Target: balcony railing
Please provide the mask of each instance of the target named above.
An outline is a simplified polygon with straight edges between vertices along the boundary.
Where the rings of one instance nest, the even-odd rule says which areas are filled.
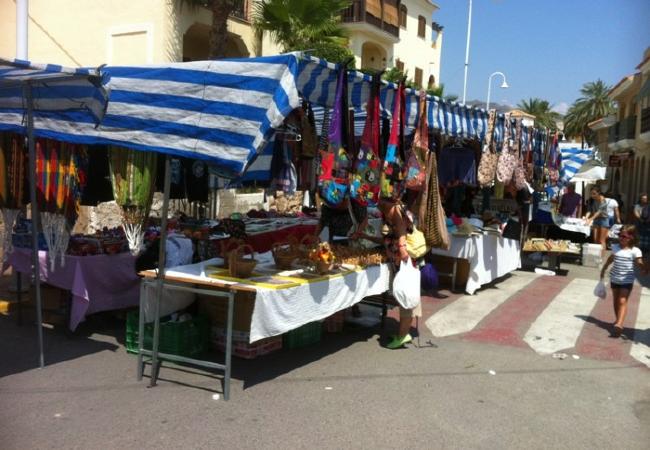
[[[249,13],[250,11],[250,0],[236,0],[234,8],[230,15],[232,17],[245,21],[250,21]]]
[[[366,0],[354,0],[350,6],[342,11],[341,18],[343,23],[355,23],[364,22],[374,26],[396,37],[399,37],[399,27],[391,24],[374,15],[367,11],[366,6]]]
[[[641,118],[640,133],[642,134],[648,132],[650,132],[650,107],[647,107],[641,111]]]

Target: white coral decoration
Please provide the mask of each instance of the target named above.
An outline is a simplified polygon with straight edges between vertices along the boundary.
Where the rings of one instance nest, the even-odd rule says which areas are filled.
[[[131,254],[136,255],[144,248],[144,233],[142,230],[142,223],[129,223],[125,221],[123,224],[124,230],[128,243]]]
[[[41,212],[40,216],[44,238],[48,247],[48,257],[50,264],[51,270],[55,269],[56,256],[60,256],[61,266],[65,265],[65,256],[68,246],[70,238],[70,234],[67,228],[67,222],[65,216],[61,214],[46,212]]]
[[[2,254],[3,264],[7,259],[9,254],[13,251],[12,236],[13,232],[13,228],[17,218],[20,214],[20,210],[16,209],[2,209],[2,214],[3,222],[4,226],[2,232],[2,241],[0,245],[2,245]]]

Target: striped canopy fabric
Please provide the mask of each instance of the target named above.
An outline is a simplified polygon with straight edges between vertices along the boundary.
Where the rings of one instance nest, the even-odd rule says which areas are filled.
[[[594,153],[594,149],[592,148],[583,149],[579,148],[560,148],[562,165],[560,172],[560,184],[565,185],[570,182],[573,177],[578,173],[586,161],[593,159]]]
[[[25,133],[26,119],[24,115],[27,109],[25,87],[30,84],[32,91],[33,105],[35,114],[39,119],[39,126],[45,121],[60,118],[64,112],[74,110],[78,117],[84,117],[85,121],[96,124],[101,121],[105,113],[108,100],[108,91],[106,87],[109,77],[105,72],[95,69],[68,68],[56,65],[38,64],[22,60],[12,60],[0,58],[0,130],[12,130],[21,133]]]
[[[146,151],[152,151],[213,162],[222,175],[231,177],[242,173],[250,160],[263,148],[273,132],[293,109],[300,105],[295,80],[298,68],[298,54],[287,54],[270,57],[179,63],[133,67],[107,66],[102,71],[109,77],[110,101],[102,123],[98,126],[85,115],[75,111],[60,112],[55,116],[39,109],[35,115],[35,135],[69,142],[85,144],[108,144]],[[23,124],[22,112],[11,116],[0,109],[0,129],[15,129],[19,131]]]

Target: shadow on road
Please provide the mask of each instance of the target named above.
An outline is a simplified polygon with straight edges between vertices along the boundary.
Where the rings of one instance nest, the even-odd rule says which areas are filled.
[[[622,336],[635,343],[641,343],[650,346],[650,329],[643,330],[629,327],[625,327],[623,330]],[[586,322],[591,323],[611,333],[613,330],[613,324],[596,318],[591,316],[577,315],[575,317],[582,319]]]

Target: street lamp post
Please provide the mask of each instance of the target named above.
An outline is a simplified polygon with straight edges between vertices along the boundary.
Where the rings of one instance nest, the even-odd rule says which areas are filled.
[[[470,41],[471,33],[472,11],[472,0],[469,0],[469,7],[468,18],[467,33],[466,48],[465,57],[464,72],[463,95],[462,103],[464,106],[466,102],[467,84],[468,75],[469,57]]]
[[[486,106],[486,110],[490,111],[489,110],[490,105],[491,89],[491,84],[492,78],[496,75],[500,75],[503,77],[503,81],[500,87],[503,88],[508,88],[509,86],[507,83],[506,79],[505,74],[499,71],[492,73],[489,78],[488,85],[487,99]]]

